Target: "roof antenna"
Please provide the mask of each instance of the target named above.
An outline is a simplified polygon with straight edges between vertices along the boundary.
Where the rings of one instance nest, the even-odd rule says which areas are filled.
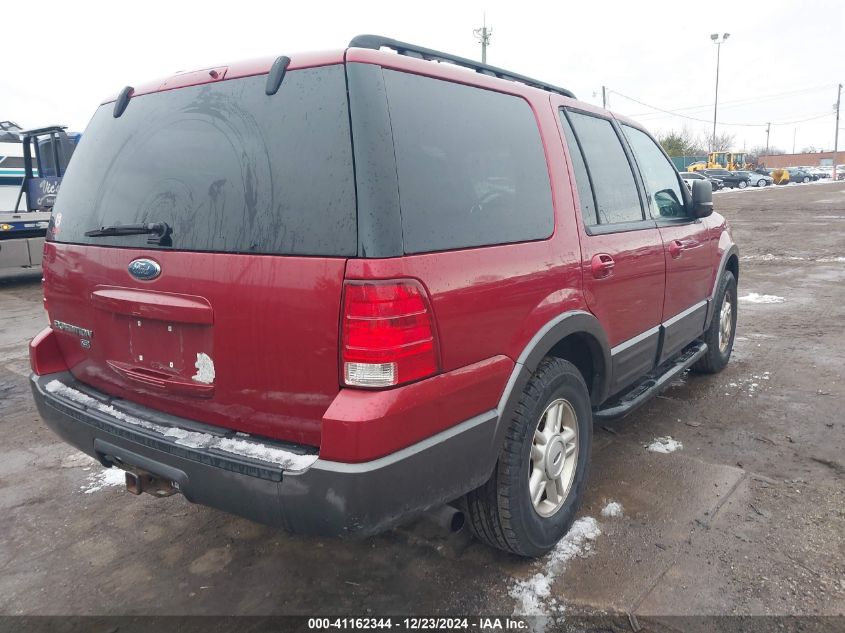
[[[277,93],[285,75],[287,68],[291,61],[289,57],[285,56],[280,56],[273,63],[268,74],[265,89],[265,93],[269,96]]]
[[[134,88],[130,86],[126,86],[120,93],[115,102],[113,114],[114,118],[119,118],[125,111],[134,92]]]

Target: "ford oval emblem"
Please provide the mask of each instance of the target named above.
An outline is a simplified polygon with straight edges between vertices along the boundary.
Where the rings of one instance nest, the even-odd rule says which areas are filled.
[[[158,277],[161,273],[161,268],[159,264],[151,259],[141,258],[132,261],[128,266],[128,272],[137,279],[142,280],[152,280]]]

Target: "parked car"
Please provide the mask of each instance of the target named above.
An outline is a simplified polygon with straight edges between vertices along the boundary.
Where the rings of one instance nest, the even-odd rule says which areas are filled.
[[[742,171],[737,171],[736,174],[741,177],[743,176],[747,178],[748,182],[751,186],[762,187],[772,185],[774,180],[771,176],[762,174],[756,172]]]
[[[658,143],[636,122],[575,100],[570,91],[442,53],[376,36],[358,36],[344,50],[228,65],[225,72],[205,70],[125,90],[96,110],[57,198],[44,255],[44,294],[50,325],[31,341],[32,390],[43,419],[66,441],[108,466],[124,469],[130,492],[182,493],[187,499],[300,533],[366,536],[451,501],[464,509],[474,535],[493,546],[527,557],[545,554],[570,529],[584,494],[594,421],[621,417],[646,401],[688,368],[707,374],[723,370],[732,354],[737,314],[738,251],[723,217],[713,212],[711,185],[696,180],[690,193]]]
[[[722,180],[725,187],[742,189],[748,187],[750,182],[748,176],[739,175],[740,172],[734,172],[724,169],[705,169],[704,172],[707,176],[718,178]]]
[[[703,180],[710,183],[712,191],[716,191],[722,188],[724,183],[719,179],[710,177],[700,172],[680,172],[681,177],[690,190],[692,189],[692,183],[696,180]]]
[[[814,180],[813,176],[801,169],[795,168],[787,168],[787,172],[789,173],[789,182],[796,182],[807,183]],[[816,176],[815,180],[819,179]]]

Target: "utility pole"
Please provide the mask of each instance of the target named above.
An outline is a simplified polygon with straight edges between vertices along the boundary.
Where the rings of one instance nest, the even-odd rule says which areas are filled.
[[[727,40],[730,35],[729,33],[724,33],[720,41],[718,32],[711,35],[711,39],[717,46],[717,57],[716,80],[714,104],[713,135],[712,134],[711,152],[716,152],[716,134],[717,118],[718,96],[720,62],[720,53],[721,45]]]
[[[602,108],[605,109],[607,108],[607,95],[606,86],[602,85]]]
[[[833,157],[833,170],[832,175],[834,182],[837,178],[838,150],[838,138],[840,114],[842,84],[840,83],[838,87],[836,106],[836,120],[835,137]]]
[[[770,130],[771,122],[767,123],[766,138],[767,138],[766,143],[766,155],[768,155],[769,150],[769,146]]]
[[[486,28],[486,12],[484,15],[484,19],[482,28],[472,30],[475,37],[481,44],[481,51],[482,49],[481,59],[482,63],[486,65],[486,51],[489,44],[492,33],[492,28]]]
[[[793,156],[795,154],[796,144],[797,126],[793,131],[793,143],[792,152]]]

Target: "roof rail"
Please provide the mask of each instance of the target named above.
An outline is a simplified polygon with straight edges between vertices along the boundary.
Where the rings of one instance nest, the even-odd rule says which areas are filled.
[[[525,84],[532,87],[574,98],[576,97],[571,91],[496,67],[484,64],[465,58],[376,35],[365,34],[354,37],[349,43],[349,47],[365,48],[377,50],[383,47],[391,49],[402,55],[430,61],[446,62],[474,70],[478,73]]]

